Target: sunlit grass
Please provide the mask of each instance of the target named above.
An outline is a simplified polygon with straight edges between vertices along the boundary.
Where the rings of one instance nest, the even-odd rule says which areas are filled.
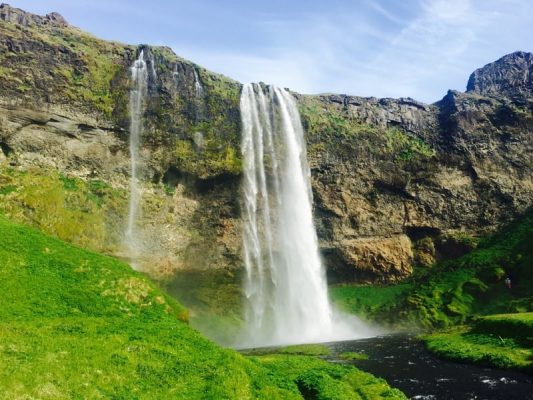
[[[74,398],[157,399],[301,399],[304,388],[309,388],[320,398],[386,398],[401,399],[406,398],[398,391],[390,388],[384,381],[350,367],[333,365],[312,356],[278,355],[247,358],[232,350],[221,348],[186,325],[187,310],[162,292],[146,278],[118,260],[87,251],[0,217],[0,398],[70,399]]]

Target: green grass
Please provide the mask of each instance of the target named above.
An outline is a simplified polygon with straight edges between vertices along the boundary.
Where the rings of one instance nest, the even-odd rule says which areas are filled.
[[[251,356],[263,356],[276,354],[281,355],[317,356],[318,357],[330,355],[331,351],[330,348],[325,345],[321,344],[300,344],[298,345],[293,345],[277,347],[253,348],[239,351],[243,354]]]
[[[407,398],[398,390],[390,388],[384,380],[376,378],[369,374],[356,369],[341,365],[328,363],[315,357],[276,354],[250,358],[263,366],[268,368],[274,378],[284,377],[291,382],[287,388],[294,392],[298,391],[307,399],[319,399],[323,400],[338,399],[368,399],[403,399]],[[287,384],[279,381],[280,386]]]
[[[443,332],[425,336],[424,340],[429,350],[442,357],[453,360],[503,368],[509,368],[523,370],[533,374],[533,313],[520,313],[518,314],[505,314],[486,316],[477,319],[472,326],[449,332]]]
[[[293,345],[280,348],[278,351],[281,355],[282,354],[310,355],[319,356],[329,355],[331,351],[327,346],[319,344],[303,344],[301,345]]]
[[[345,398],[405,398],[399,391],[390,388],[384,381],[350,367],[333,365],[313,357],[288,355],[246,358],[232,350],[223,349],[203,337],[187,325],[187,310],[162,292],[146,278],[115,259],[87,251],[0,217],[0,349],[0,398],[79,399],[83,398],[122,399],[302,399],[301,390],[308,388],[324,398],[338,399]]]
[[[345,352],[340,354],[340,358],[344,360],[366,360],[370,357],[368,355],[364,353],[350,352]]]
[[[412,288],[411,284],[406,283],[386,286],[369,286],[357,285],[335,286],[330,288],[329,292],[332,299],[341,309],[349,313],[356,314],[364,319],[371,320],[379,320],[381,324],[388,322],[394,323],[395,319],[391,319],[391,312],[395,310],[396,302],[407,292]]]

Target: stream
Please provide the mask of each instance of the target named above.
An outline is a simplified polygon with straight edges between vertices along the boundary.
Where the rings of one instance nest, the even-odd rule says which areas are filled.
[[[441,400],[486,400],[533,400],[533,378],[523,373],[464,364],[438,359],[426,350],[422,342],[409,335],[387,335],[372,338],[349,341],[326,343],[333,353],[327,357],[328,361],[355,365],[359,369],[373,374],[386,380],[390,385],[403,391],[410,399]],[[354,360],[347,361],[341,360],[340,355],[345,352],[352,352],[363,353],[368,356],[368,360]]]

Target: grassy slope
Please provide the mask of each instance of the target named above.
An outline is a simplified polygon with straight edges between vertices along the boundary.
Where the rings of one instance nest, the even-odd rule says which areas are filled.
[[[368,318],[408,327],[419,326],[427,328],[443,328],[467,322],[477,315],[482,315],[533,311],[533,294],[531,290],[533,283],[533,212],[529,211],[525,216],[496,235],[481,242],[476,250],[460,258],[439,264],[430,269],[419,271],[409,280],[399,285],[373,288],[358,286],[351,286],[333,288],[331,294],[335,302],[347,311],[361,314]],[[511,275],[514,285],[510,291],[503,282],[506,275]]]
[[[320,398],[336,399],[349,398],[377,399],[382,398],[404,398],[402,394],[392,389],[383,381],[350,367],[331,365],[314,357],[279,355],[246,358],[233,351],[220,348],[197,333],[181,320],[186,319],[186,310],[166,296],[144,277],[117,260],[86,251],[0,217],[0,349],[0,398],[69,399],[74,398],[153,399],[181,398],[186,399],[258,398],[279,399],[301,398],[300,391],[306,390]]]
[[[520,369],[533,374],[533,313],[519,313],[517,314],[502,314],[483,317],[478,319],[471,328],[464,328],[460,330],[429,335],[424,338],[429,350],[443,357],[459,361],[471,362],[479,364],[507,368]]]

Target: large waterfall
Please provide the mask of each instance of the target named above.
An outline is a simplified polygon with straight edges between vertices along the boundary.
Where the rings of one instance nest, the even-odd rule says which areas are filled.
[[[245,283],[246,308],[245,313],[246,331],[239,346],[252,346],[313,342],[355,337],[354,331],[343,324],[338,324],[329,303],[325,274],[321,262],[312,214],[312,196],[303,130],[295,101],[287,91],[271,86],[267,88],[258,84],[246,84],[241,95],[242,137],[242,148],[244,160],[244,213],[244,258],[247,273]]]
[[[140,194],[138,184],[139,156],[140,139],[142,135],[142,122],[144,110],[144,104],[147,91],[148,81],[148,74],[147,65],[144,59],[144,52],[142,49],[137,59],[133,64],[131,68],[131,75],[132,85],[130,91],[129,103],[130,121],[130,133],[129,144],[131,164],[130,194],[128,218],[125,234],[125,243],[127,247],[128,255],[134,268],[137,267],[136,263],[139,253],[139,241],[136,227],[139,211],[139,206]]]

